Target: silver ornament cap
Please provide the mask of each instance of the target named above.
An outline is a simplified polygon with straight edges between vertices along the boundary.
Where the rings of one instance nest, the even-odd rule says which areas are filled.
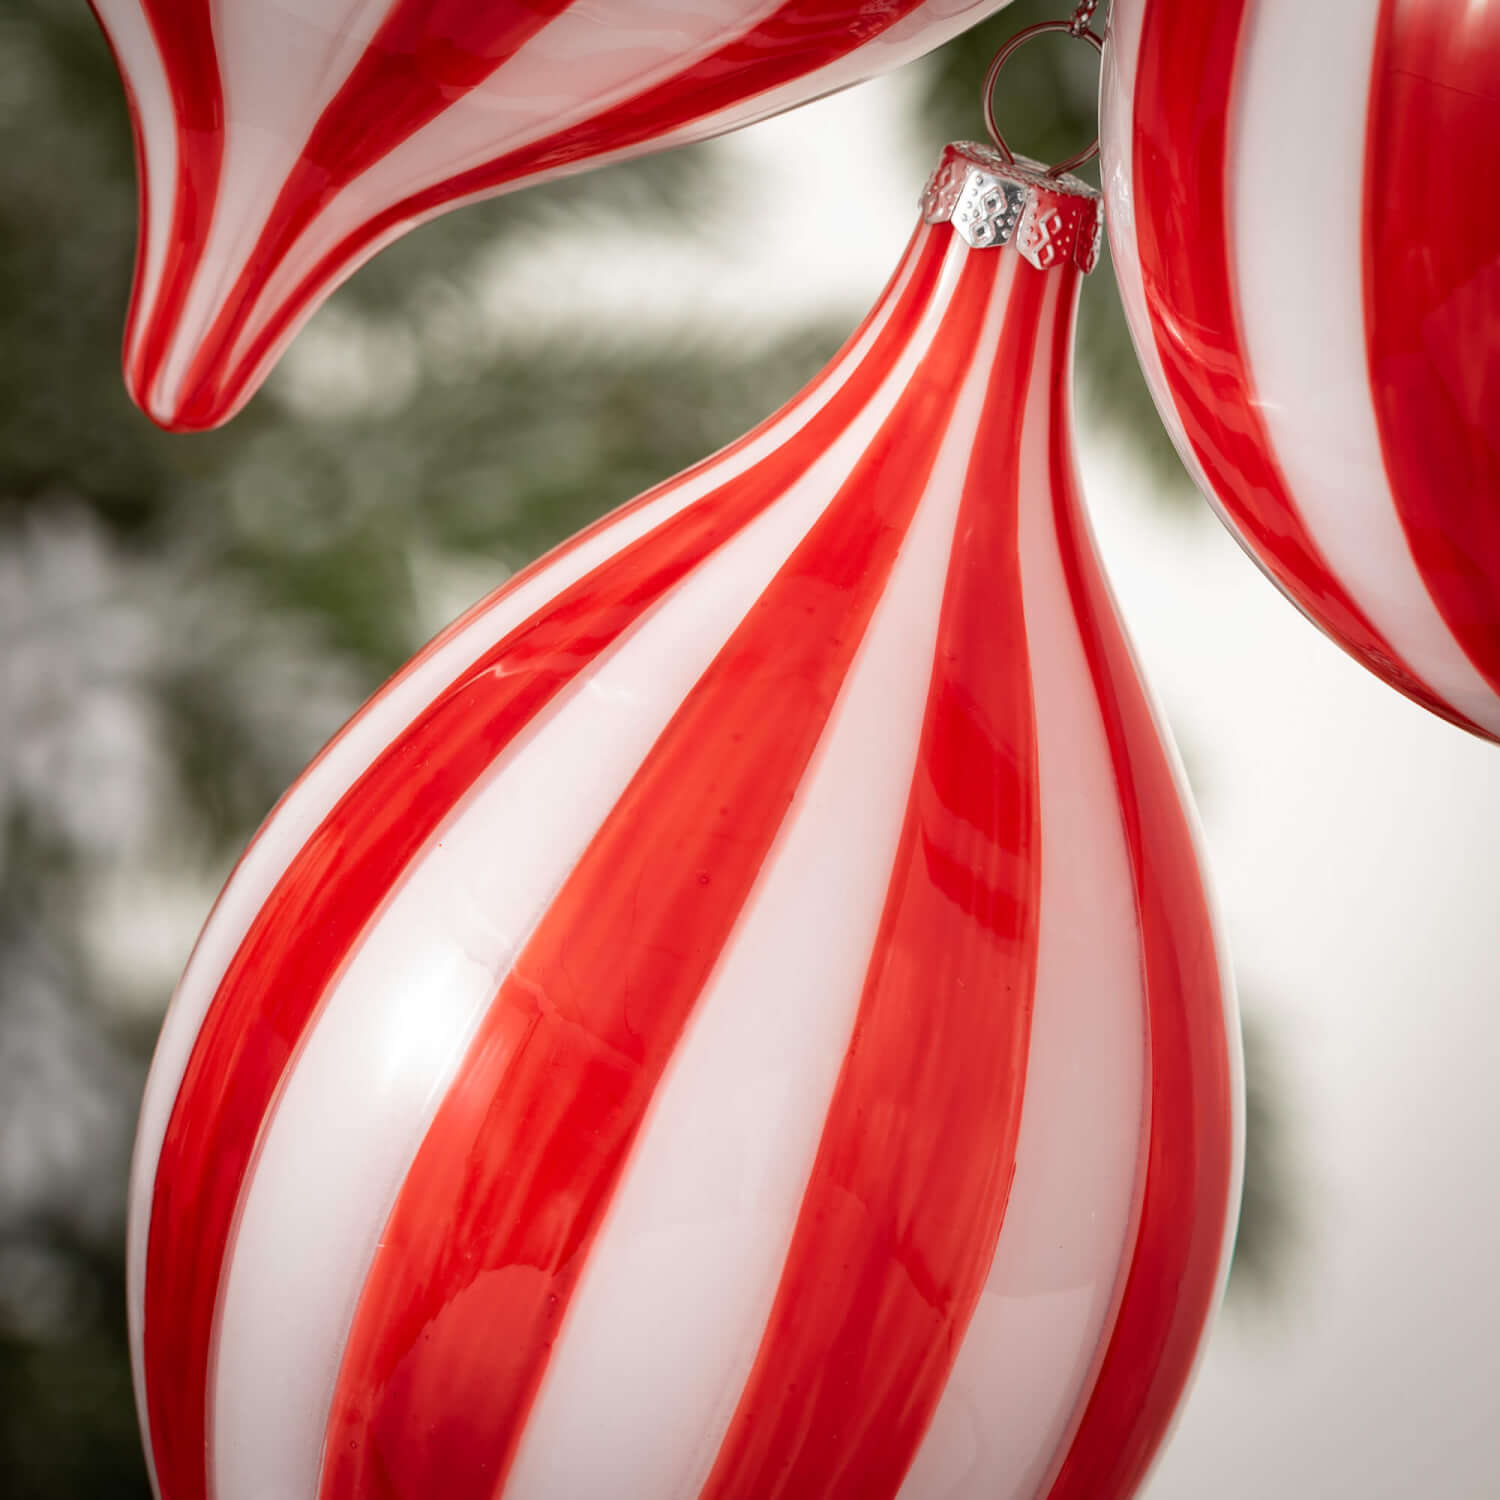
[[[1050,174],[1045,166],[1018,155],[1008,160],[998,150],[973,142],[956,142],[946,146],[921,198],[922,216],[926,224],[951,223],[956,233],[973,249],[1013,247],[1039,271],[1068,264],[1087,274],[1098,262],[1104,217],[1099,192],[1071,173]]]

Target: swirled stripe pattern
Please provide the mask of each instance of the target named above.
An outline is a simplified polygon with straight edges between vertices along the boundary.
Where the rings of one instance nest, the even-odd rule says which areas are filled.
[[[1125,1496],[1137,1485],[1181,1397],[1223,1279],[1239,1175],[1238,1054],[1231,993],[1178,773],[1126,644],[1088,535],[1073,470],[1068,383],[1078,272],[1034,270],[1014,252],[970,250],[947,224],[920,228],[881,303],[826,372],[760,429],[585,531],[475,608],[375,697],[285,797],[226,886],[175,996],[146,1093],[132,1195],[130,1289],[140,1401],[163,1500],[378,1497],[529,1500]]]

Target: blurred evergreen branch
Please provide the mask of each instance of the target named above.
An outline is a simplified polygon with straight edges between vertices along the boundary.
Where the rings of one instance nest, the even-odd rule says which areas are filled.
[[[140,1457],[127,1350],[119,1317],[99,1312],[124,1305],[123,1273],[118,1258],[102,1257],[60,1237],[46,1242],[47,1264],[38,1261],[36,1243],[11,1256],[0,1243],[0,1276],[23,1274],[19,1258],[24,1253],[34,1270],[27,1291],[67,1301],[77,1321],[76,1326],[41,1340],[0,1336],[0,1454],[6,1466],[7,1495],[14,1500],[50,1500],[64,1496],[90,1500],[149,1500],[151,1490]]]
[[[1231,1303],[1263,1310],[1283,1296],[1294,1276],[1305,1229],[1297,1176],[1298,1144],[1288,1105],[1294,1091],[1277,1037],[1261,1010],[1242,1001],[1242,1027],[1245,1057],[1245,1157],[1241,1213],[1230,1279]]]

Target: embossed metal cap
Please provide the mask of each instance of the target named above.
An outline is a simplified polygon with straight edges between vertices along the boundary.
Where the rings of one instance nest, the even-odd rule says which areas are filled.
[[[1010,161],[988,146],[968,141],[947,145],[922,197],[922,217],[927,224],[948,223],[973,248],[1000,248],[1010,244],[1038,270],[1070,264],[1087,273],[1097,264],[1103,225],[1102,203],[1096,190],[1070,173],[1051,176],[1044,166],[1019,155]]]

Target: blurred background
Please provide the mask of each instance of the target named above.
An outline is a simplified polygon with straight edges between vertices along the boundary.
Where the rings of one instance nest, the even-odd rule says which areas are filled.
[[[357,704],[444,622],[582,523],[733,438],[791,394],[841,344],[896,263],[940,144],[980,133],[977,81],[1000,39],[1067,6],[1024,1],[919,65],[731,138],[461,211],[413,234],[365,268],[309,325],[261,396],[223,432],[187,438],[160,434],[125,399],[117,362],[135,238],[132,151],[120,84],[83,0],[8,0],[0,21],[0,1489],[17,1500],[147,1496],[130,1389],[121,1285],[125,1180],[139,1089],[170,987],[233,859],[286,784]],[[1228,1305],[1151,1497],[1500,1495],[1500,1388],[1492,1374],[1500,1314],[1497,1056],[1500,1052],[1500,756],[1390,694],[1304,624],[1239,554],[1182,475],[1139,383],[1106,263],[1086,284],[1079,371],[1085,475],[1106,562],[1197,789],[1242,986],[1250,1091],[1247,1198]],[[1095,59],[1056,37],[1022,52],[1008,70],[1000,114],[1020,150],[1055,160],[1092,134]]]

